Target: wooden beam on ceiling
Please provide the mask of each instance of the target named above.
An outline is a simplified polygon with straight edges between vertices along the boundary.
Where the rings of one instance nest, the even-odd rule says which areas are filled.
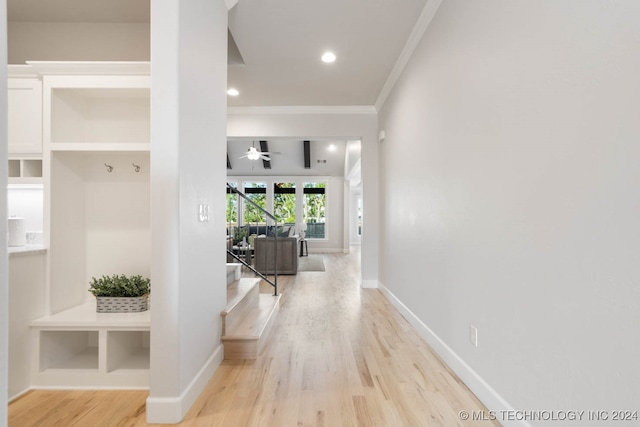
[[[310,154],[310,141],[306,140],[308,141],[303,141],[304,151],[304,168],[306,169],[310,169],[311,167]]]
[[[269,152],[268,148],[268,144],[267,141],[262,141],[261,139],[260,144],[260,151],[263,152]],[[264,169],[271,169],[271,161],[263,160],[262,159]],[[272,158],[273,156],[268,155],[269,158]]]

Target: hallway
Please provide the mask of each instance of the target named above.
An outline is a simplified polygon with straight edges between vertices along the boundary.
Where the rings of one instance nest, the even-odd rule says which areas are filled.
[[[279,312],[269,341],[256,361],[224,361],[180,426],[276,426],[386,426],[390,427],[441,426],[498,426],[494,421],[460,420],[460,410],[481,412],[484,407],[458,378],[445,368],[412,328],[377,289],[360,289],[359,247],[353,247],[351,254],[323,254],[326,272],[301,272],[294,276],[279,276],[279,286],[283,294]],[[9,427],[48,426],[145,426],[144,403],[148,392],[142,391],[33,391],[9,406]]]

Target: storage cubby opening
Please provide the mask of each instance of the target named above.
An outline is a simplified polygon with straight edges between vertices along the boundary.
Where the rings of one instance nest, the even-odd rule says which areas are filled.
[[[21,167],[20,160],[16,159],[11,159],[9,160],[8,161],[8,177],[11,178],[19,178],[21,175]]]
[[[99,366],[98,346],[99,336],[98,331],[40,331],[40,370],[45,371],[49,369],[72,369],[97,370]]]
[[[36,177],[40,178],[43,176],[42,169],[42,159],[24,159],[22,162],[22,177]]]
[[[107,341],[107,372],[112,373],[120,371],[133,370],[148,370],[150,365],[150,333],[147,331],[109,331]]]
[[[50,244],[52,309],[57,310],[68,308],[71,300],[77,306],[91,296],[87,291],[91,278],[106,275],[120,274],[149,276],[151,247],[150,216],[149,152],[56,152],[52,154],[51,172],[51,239]],[[141,167],[137,173],[134,165]]]
[[[146,88],[128,88],[116,89],[112,88],[62,89],[53,88],[51,99],[51,142],[56,143],[150,143],[150,90]]]

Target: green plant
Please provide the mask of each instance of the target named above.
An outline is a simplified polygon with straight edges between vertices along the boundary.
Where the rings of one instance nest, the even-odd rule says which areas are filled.
[[[248,238],[249,234],[248,233],[248,228],[242,227],[236,227],[234,233],[234,239],[233,237],[234,244],[238,243],[240,241],[244,239],[242,238]]]
[[[110,277],[104,275],[98,279],[93,276],[90,285],[89,292],[98,297],[139,297],[150,293],[150,279],[137,275],[128,277],[125,275],[114,275]]]

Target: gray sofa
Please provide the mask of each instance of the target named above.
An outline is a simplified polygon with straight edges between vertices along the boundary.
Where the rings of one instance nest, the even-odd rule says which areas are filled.
[[[273,237],[259,237],[254,239],[254,268],[258,271],[264,274],[273,274],[275,269],[275,255],[276,241],[277,239],[278,257],[277,274],[297,274],[298,262],[298,237],[280,237],[276,239]]]

